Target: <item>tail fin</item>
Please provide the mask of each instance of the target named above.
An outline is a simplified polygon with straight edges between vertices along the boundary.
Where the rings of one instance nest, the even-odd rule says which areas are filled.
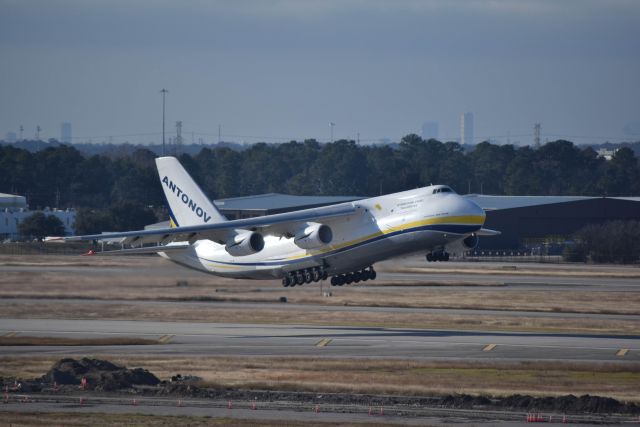
[[[217,209],[195,182],[175,157],[160,157],[156,159],[156,163],[163,190],[167,201],[171,218],[172,226],[185,226],[220,223],[227,220]]]

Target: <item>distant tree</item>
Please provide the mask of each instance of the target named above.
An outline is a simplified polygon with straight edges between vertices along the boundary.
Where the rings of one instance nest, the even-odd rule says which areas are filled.
[[[106,209],[99,209],[81,208],[76,213],[74,228],[75,234],[79,235],[98,234],[107,231],[115,231],[114,220],[110,211]]]
[[[47,236],[63,236],[65,233],[65,228],[63,223],[55,215],[46,215],[42,212],[36,212],[25,218],[18,226],[18,231],[22,236],[30,238],[36,238],[40,240]]]
[[[130,203],[121,203],[110,208],[109,211],[114,222],[112,231],[126,231],[143,229],[146,226],[157,222],[157,219],[152,210],[142,205]]]
[[[563,255],[567,261],[590,261],[598,263],[631,263],[640,261],[640,221],[619,221],[607,222],[603,224],[591,224],[576,232],[572,237],[572,244],[565,249]]]

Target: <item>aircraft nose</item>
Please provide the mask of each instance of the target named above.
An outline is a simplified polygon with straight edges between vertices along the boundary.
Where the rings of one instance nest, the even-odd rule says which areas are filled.
[[[473,217],[481,217],[482,221],[481,225],[483,225],[486,217],[484,210],[477,204],[473,201],[459,195],[450,207],[450,211],[456,216]]]

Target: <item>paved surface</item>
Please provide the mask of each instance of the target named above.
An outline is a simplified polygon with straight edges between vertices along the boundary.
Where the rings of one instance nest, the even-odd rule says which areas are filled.
[[[30,346],[3,347],[2,352],[7,355],[63,354],[68,355],[99,354],[160,354],[168,356],[276,356],[374,358],[403,358],[427,360],[450,359],[535,360],[610,361],[621,362],[640,361],[640,338],[630,337],[589,335],[438,330],[282,325],[217,324],[176,322],[26,319],[0,319],[0,334],[15,333],[19,335],[85,338],[115,336],[158,338],[170,335],[169,343],[162,345],[128,346],[80,346],[76,347]],[[623,357],[615,354],[621,349],[629,349]],[[325,346],[317,346],[321,340],[330,340]],[[486,346],[495,345],[488,352]]]
[[[430,273],[400,273],[380,272],[378,281],[409,281],[482,284],[491,284],[499,286],[501,290],[510,291],[533,290],[550,290],[561,291],[574,290],[630,292],[640,292],[640,278],[602,277],[581,277],[541,275],[515,274],[441,273],[436,272]],[[468,288],[478,291],[483,289],[477,286],[469,286]],[[464,285],[454,287],[456,289],[465,289]]]
[[[413,313],[476,316],[570,318],[640,321],[640,315],[620,314],[585,313],[569,313],[550,311],[496,310],[436,308],[400,307],[355,306],[312,304],[305,304],[270,302],[252,302],[180,301],[150,300],[130,300],[110,299],[92,300],[72,298],[67,299],[53,298],[0,298],[0,312],[2,304],[41,303],[51,302],[57,304],[82,304],[86,306],[111,304],[137,306],[155,307],[159,310],[179,306],[187,308],[192,307],[205,308],[213,310],[220,308],[243,310],[255,310],[276,309],[280,311],[346,312]]]
[[[500,286],[501,290],[509,291],[532,290],[580,290],[599,291],[636,292],[640,291],[640,277],[581,277],[557,275],[519,274],[504,274],[468,272],[450,273],[439,272],[437,267],[422,273],[403,273],[379,271],[377,280],[373,286],[380,286],[379,283],[384,281],[426,283],[425,287],[430,287],[428,283],[439,283],[462,284],[455,289],[465,289],[464,284],[470,284],[469,288],[477,291],[483,288],[475,285],[489,285]],[[0,267],[0,271],[5,272],[34,273],[62,273],[84,277],[108,275],[114,277],[122,276],[128,278],[149,275],[148,270],[143,268],[120,267],[79,266],[20,265],[5,265]],[[173,275],[177,273],[185,279],[209,277],[204,273],[191,270],[172,264],[168,264],[160,267],[154,267],[153,275],[160,275],[164,274]],[[260,281],[254,281],[255,288],[262,288]],[[413,283],[407,287],[415,289],[415,283]],[[393,285],[395,289],[401,289],[401,286]],[[369,285],[360,283],[361,288]],[[456,268],[452,262],[451,268]]]
[[[23,396],[12,396],[10,402],[0,406],[0,410],[11,412],[34,413],[70,412],[79,413],[139,414],[173,416],[186,416],[224,418],[237,418],[260,421],[265,420],[285,421],[292,420],[319,423],[325,422],[342,423],[383,423],[387,424],[443,426],[498,425],[504,427],[527,425],[525,412],[483,411],[408,406],[374,407],[358,405],[323,405],[321,397],[318,401],[318,413],[313,404],[293,404],[285,402],[257,402],[254,410],[248,402],[234,402],[229,410],[225,401],[186,399],[180,401],[180,407],[176,399],[139,397],[136,407],[132,403],[131,398],[108,398],[89,395],[84,396],[84,403],[80,406],[78,397],[64,396],[40,397],[27,403],[17,402]],[[542,413],[546,422],[552,415],[552,425],[610,425],[614,424],[637,425],[635,418],[630,416],[568,415],[566,424],[562,422],[564,415],[556,413]]]

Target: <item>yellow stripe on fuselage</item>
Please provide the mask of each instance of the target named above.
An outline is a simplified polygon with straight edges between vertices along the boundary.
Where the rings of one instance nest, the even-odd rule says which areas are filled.
[[[376,232],[366,236],[336,245],[332,245],[325,249],[316,251],[311,254],[311,256],[320,255],[335,250],[340,249],[363,242],[370,239],[399,231],[423,226],[427,225],[442,224],[471,225],[483,225],[485,218],[484,216],[445,216],[441,217],[431,218],[407,223]],[[296,255],[286,258],[290,260],[302,258],[309,255],[305,252],[304,254]]]
[[[392,227],[386,230],[382,230],[350,241],[335,245],[331,245],[324,249],[309,253],[305,252],[300,254],[287,257],[286,260],[295,260],[319,255],[361,243],[379,236],[393,233],[398,231],[405,230],[428,225],[441,224],[470,225],[483,225],[485,218],[484,216],[444,216],[420,220],[407,223]],[[219,263],[215,261],[207,260],[212,267],[223,269],[241,269],[241,266],[230,265],[225,263]],[[214,262],[216,265],[212,265]]]

